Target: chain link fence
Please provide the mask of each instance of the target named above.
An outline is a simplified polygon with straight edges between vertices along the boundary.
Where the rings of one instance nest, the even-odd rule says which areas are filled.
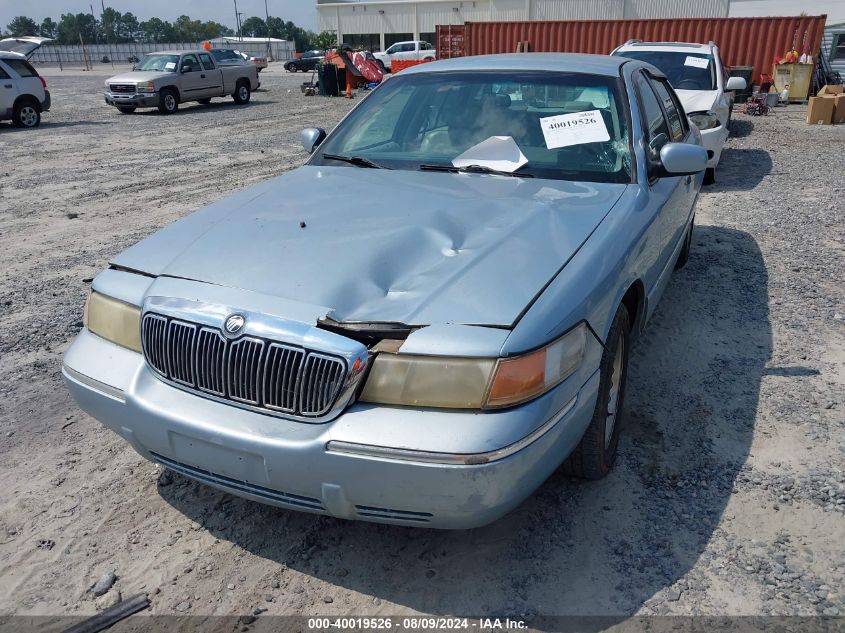
[[[203,43],[190,42],[170,43],[139,43],[132,42],[116,44],[67,45],[45,45],[35,51],[30,60],[33,64],[75,67],[96,66],[134,63],[148,53],[169,50],[202,49]],[[294,43],[289,41],[272,41],[268,42],[228,42],[224,44],[214,44],[214,48],[236,49],[253,56],[267,56],[269,43],[270,57],[275,61],[285,61],[295,57]]]

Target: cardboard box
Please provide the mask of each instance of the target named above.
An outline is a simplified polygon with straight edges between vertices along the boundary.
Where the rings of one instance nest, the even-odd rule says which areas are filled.
[[[811,97],[809,101],[806,120],[808,124],[819,124],[828,125],[832,124],[836,98],[833,96],[820,96],[816,97]]]
[[[838,124],[845,123],[845,94],[839,94],[834,97],[834,102],[835,104],[833,118],[833,123]]]
[[[845,87],[842,85],[825,85],[819,90],[818,94],[819,96],[843,94],[845,91]]]

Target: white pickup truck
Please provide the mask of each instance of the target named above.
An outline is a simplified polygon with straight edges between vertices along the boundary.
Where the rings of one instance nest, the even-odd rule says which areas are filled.
[[[257,67],[251,64],[228,66],[218,66],[208,51],[200,50],[158,52],[149,54],[130,72],[111,77],[105,81],[105,101],[124,114],[130,114],[138,108],[157,107],[162,113],[169,114],[176,112],[180,103],[195,101],[206,105],[214,97],[231,96],[237,104],[245,104],[250,100],[251,92],[260,86]]]
[[[384,70],[391,71],[392,61],[419,60],[433,61],[436,57],[436,51],[433,45],[424,41],[405,41],[395,43],[383,52],[378,52],[373,54],[376,59],[382,66]]]

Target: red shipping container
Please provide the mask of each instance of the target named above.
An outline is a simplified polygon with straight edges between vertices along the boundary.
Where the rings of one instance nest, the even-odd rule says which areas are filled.
[[[723,61],[727,66],[753,66],[755,82],[761,72],[769,72],[774,56],[780,56],[792,48],[795,41],[800,54],[805,31],[808,39],[809,49],[815,57],[819,53],[826,17],[816,16],[729,18],[687,18],[632,20],[506,22],[468,22],[464,25],[462,38],[456,26],[437,26],[438,58],[455,57],[460,49],[466,55],[475,55],[516,52],[518,42],[527,41],[531,52],[564,52],[606,54],[629,39],[702,43],[713,41],[719,46]]]

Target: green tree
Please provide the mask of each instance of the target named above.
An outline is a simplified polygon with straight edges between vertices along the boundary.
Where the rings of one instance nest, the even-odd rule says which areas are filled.
[[[119,34],[121,24],[122,14],[118,11],[110,7],[106,7],[102,13],[100,23],[100,30],[102,37],[106,43],[115,43],[120,41]]]
[[[138,35],[140,28],[138,19],[130,12],[126,12],[121,17],[119,35],[122,41],[134,41]]]
[[[81,36],[85,43],[92,43],[98,40],[99,25],[95,18],[89,13],[80,13],[74,14],[68,13],[61,16],[57,29],[57,37],[60,43],[65,44],[78,44]]]
[[[18,16],[13,18],[7,26],[7,29],[12,36],[34,36],[38,34],[38,26],[35,21],[28,17],[24,16]]]
[[[49,17],[48,17],[43,20],[39,29],[39,35],[43,37],[54,38],[56,37],[58,25]]]
[[[264,19],[254,16],[252,16],[243,21],[241,27],[242,35],[246,37],[267,37],[268,33],[267,25]]]
[[[310,39],[313,46],[318,49],[323,50],[338,46],[337,35],[335,31],[323,31],[317,35],[313,35]]]
[[[165,41],[169,31],[173,28],[171,24],[156,17],[140,23],[139,28],[143,40],[156,43]]]

